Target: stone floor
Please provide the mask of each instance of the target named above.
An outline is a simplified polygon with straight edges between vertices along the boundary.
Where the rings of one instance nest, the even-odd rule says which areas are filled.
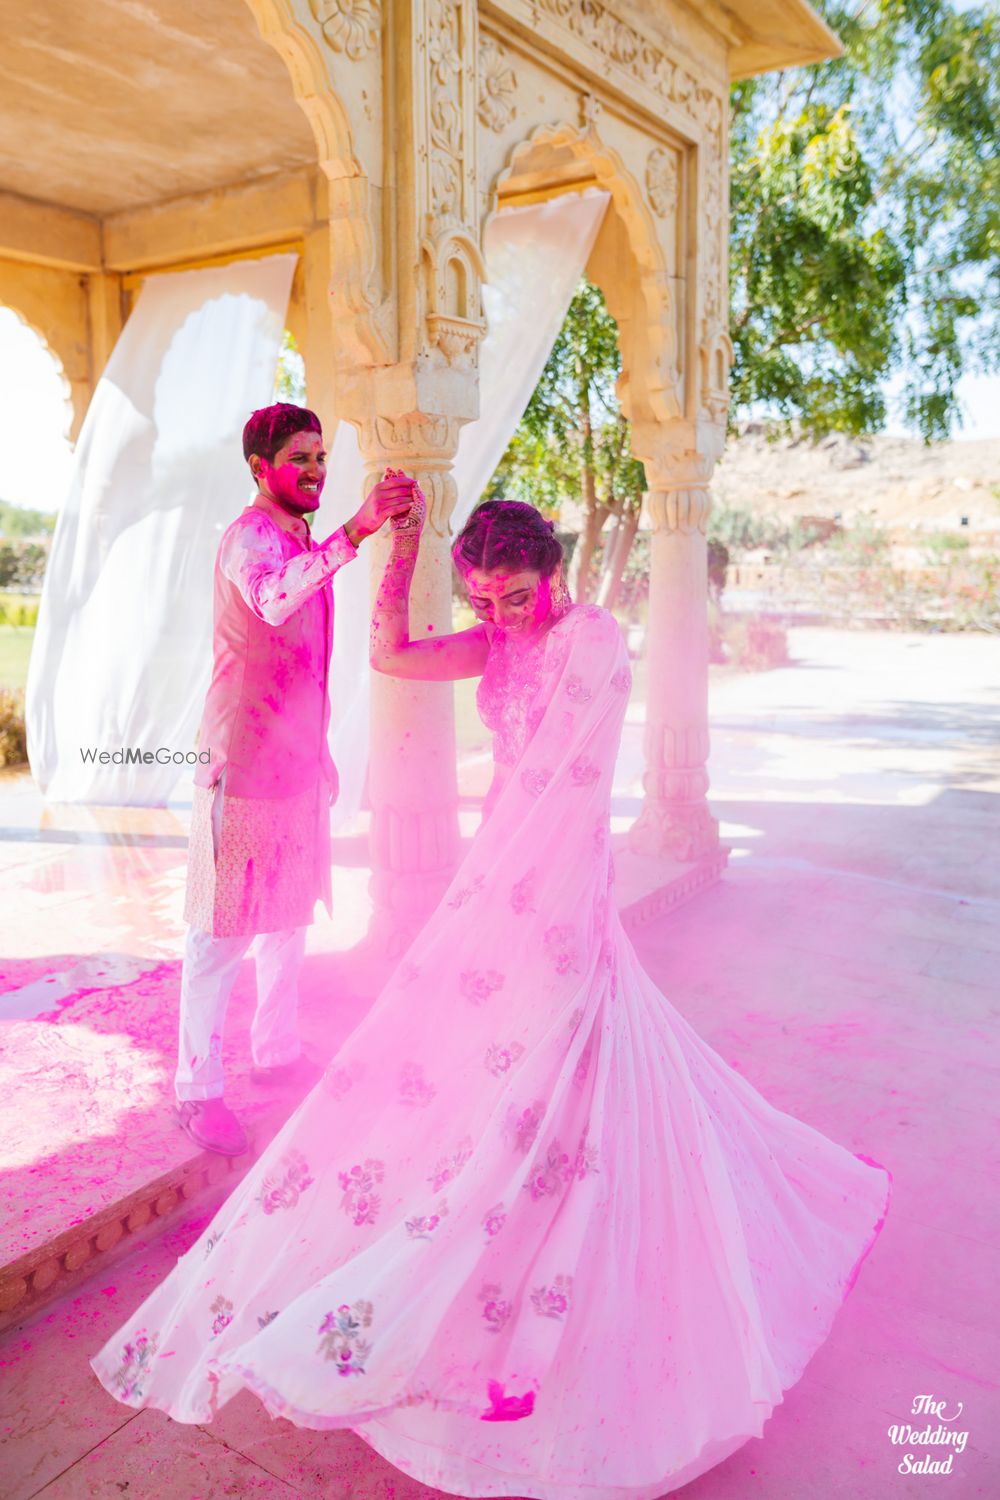
[[[887,1225],[824,1347],[769,1420],[764,1435],[680,1493],[688,1500],[863,1500],[922,1495],[939,1482],[962,1500],[1000,1496],[998,1336],[994,1270],[999,1246],[996,1025],[1000,1000],[1000,642],[989,638],[858,634],[802,629],[793,634],[794,665],[765,675],[721,679],[713,695],[713,804],[734,854],[725,880],[668,920],[642,929],[635,940],[645,966],[703,1036],[776,1104],[893,1170],[895,1194]],[[209,1428],[190,1428],[116,1405],[91,1377],[86,1359],[128,1315],[202,1226],[191,1217],[0,1340],[0,1495],[9,1500],[131,1496],[133,1500],[197,1500],[233,1495],[369,1500],[430,1500],[432,1493],[385,1464],[352,1434],[315,1434],[268,1420],[252,1397],[239,1396]],[[33,918],[20,909],[14,991],[23,1017],[38,1013],[39,984],[70,997],[80,989],[79,965],[110,936],[88,932],[78,885],[27,841],[21,874],[36,904]],[[897,1472],[904,1452],[944,1459],[948,1448],[894,1448],[888,1426],[907,1421],[915,1397],[932,1396],[969,1440],[947,1476]],[[109,886],[108,923],[132,900],[144,900],[153,964],[174,961],[170,880],[149,850],[132,846],[137,867],[122,890]],[[343,950],[347,953],[365,918],[361,871],[343,871]],[[100,832],[64,852],[72,859],[109,863],[108,841]],[[638,793],[635,758],[620,777],[618,815],[625,818]],[[68,962],[63,977],[51,954],[56,941]]]

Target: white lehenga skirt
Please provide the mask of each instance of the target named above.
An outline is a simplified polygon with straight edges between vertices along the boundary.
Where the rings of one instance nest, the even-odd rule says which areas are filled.
[[[623,705],[621,641],[598,610],[550,633],[549,710],[434,918],[317,1085],[196,1244],[93,1363],[108,1391],[133,1406],[154,1405],[182,1422],[203,1422],[244,1386],[256,1392],[270,1412],[311,1428],[350,1427],[397,1467],[426,1484],[463,1496],[530,1496],[542,1500],[649,1500],[686,1483],[754,1437],[823,1340],[885,1218],[890,1174],[773,1107],[696,1035],[641,968],[609,896],[607,804]]]

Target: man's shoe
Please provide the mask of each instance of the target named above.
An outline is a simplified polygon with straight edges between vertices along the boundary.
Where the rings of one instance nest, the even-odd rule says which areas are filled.
[[[206,1100],[179,1102],[176,1106],[177,1117],[182,1127],[199,1147],[231,1157],[243,1154],[249,1148],[249,1140],[241,1123],[220,1097]]]
[[[304,1054],[290,1062],[271,1066],[253,1065],[251,1069],[251,1081],[257,1084],[271,1086],[315,1083],[322,1074],[323,1068]]]

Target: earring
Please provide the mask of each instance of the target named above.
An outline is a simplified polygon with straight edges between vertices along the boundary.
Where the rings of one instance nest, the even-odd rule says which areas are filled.
[[[561,566],[557,573],[555,585],[551,592],[551,609],[553,614],[559,616],[565,613],[573,603]]]

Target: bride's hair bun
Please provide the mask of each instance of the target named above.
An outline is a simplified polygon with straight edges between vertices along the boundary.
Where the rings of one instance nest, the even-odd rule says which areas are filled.
[[[529,503],[506,500],[488,500],[478,506],[459,533],[452,548],[454,564],[463,571],[474,567],[488,572],[499,567],[536,571],[543,576],[551,576],[563,559],[562,547],[556,535],[554,522],[545,518]]]

